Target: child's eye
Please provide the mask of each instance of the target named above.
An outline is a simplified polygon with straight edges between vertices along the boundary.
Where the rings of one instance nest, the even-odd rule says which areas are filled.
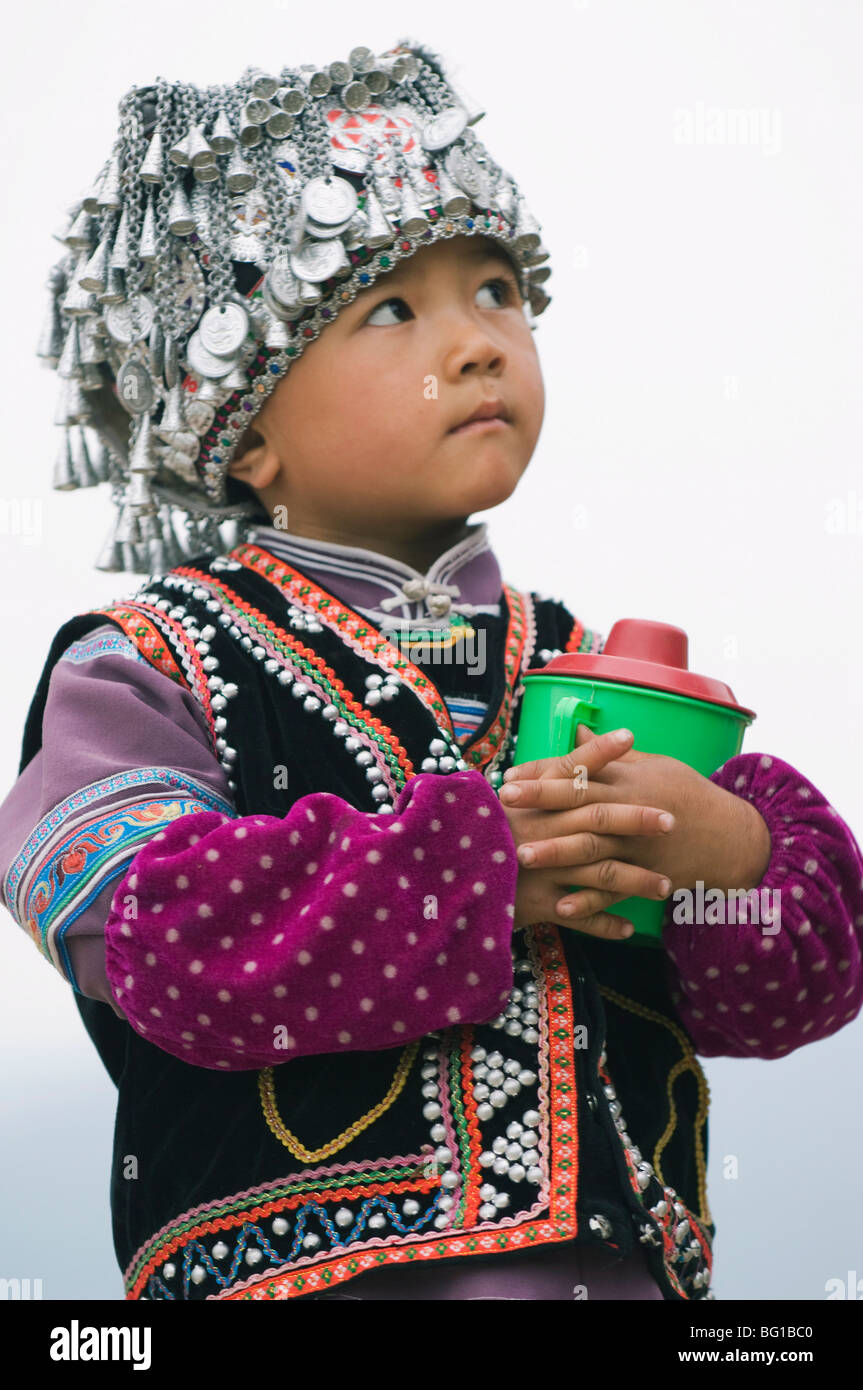
[[[517,293],[514,280],[507,277],[497,277],[483,283],[477,292],[484,290],[489,286],[495,287],[501,296],[497,302],[488,307],[507,307],[516,300]],[[392,297],[379,303],[370,313],[365,322],[374,326],[393,326],[393,321],[376,320],[375,316],[388,309],[392,305],[401,305],[410,313],[409,307],[404,299],[400,297]]]

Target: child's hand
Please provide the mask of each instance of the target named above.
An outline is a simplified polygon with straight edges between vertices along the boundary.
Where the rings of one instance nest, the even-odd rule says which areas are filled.
[[[618,884],[634,882],[618,872],[627,867],[605,857],[610,854],[625,858],[628,865],[647,872],[655,888],[662,873],[670,880],[670,891],[695,888],[700,880],[706,890],[750,889],[759,885],[771,858],[771,840],[767,826],[756,808],[675,758],[629,750],[595,762],[593,750],[614,735],[596,738],[586,726],[578,725],[576,749],[562,758],[545,759],[509,769],[500,796],[505,806],[510,794],[505,790],[515,781],[522,791],[515,806],[572,815],[600,817],[600,822],[578,823],[576,829],[602,830],[601,817],[614,815],[614,803],[624,803],[629,811],[658,807],[672,815],[674,824],[664,836],[657,811],[652,828],[610,826],[611,831],[628,839],[597,838],[596,853],[586,857],[591,847],[566,824],[552,833],[558,836],[535,843],[534,870],[557,872],[557,865],[575,862],[583,866],[580,876],[557,880],[592,889],[571,896],[580,925],[582,913],[596,913],[630,896],[665,897],[669,894],[637,888],[621,893]],[[588,790],[573,783],[574,769],[581,764],[587,769]],[[535,832],[545,836],[546,828],[534,822]],[[526,822],[521,845],[531,833]],[[577,813],[565,810],[574,806],[585,808]]]
[[[596,936],[619,938],[631,934],[631,926],[602,910],[633,896],[663,899],[670,890],[670,883],[663,890],[663,874],[619,860],[628,851],[627,837],[663,837],[673,826],[673,817],[667,827],[661,821],[665,810],[639,804],[623,804],[630,799],[597,780],[599,772],[624,754],[632,740],[631,734],[621,743],[614,732],[596,737],[579,725],[579,743],[571,753],[511,768],[499,793],[520,858],[514,928],[548,920]],[[528,841],[536,850],[536,860],[529,867],[521,858]],[[520,780],[520,799],[510,796],[511,780]],[[590,890],[567,895],[569,886]],[[585,767],[586,775],[576,778],[576,767]]]

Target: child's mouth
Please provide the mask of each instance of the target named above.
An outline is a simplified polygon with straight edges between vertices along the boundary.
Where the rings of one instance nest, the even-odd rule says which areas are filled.
[[[495,429],[508,427],[509,422],[497,416],[486,419],[482,419],[471,421],[456,428],[449,431],[450,434],[457,435],[469,434],[489,429]]]

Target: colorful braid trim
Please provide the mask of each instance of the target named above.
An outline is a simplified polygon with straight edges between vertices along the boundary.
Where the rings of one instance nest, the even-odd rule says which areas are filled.
[[[578,1231],[576,1209],[578,1168],[573,1003],[559,931],[544,923],[524,933],[543,983],[548,1012],[538,1049],[545,1096],[552,1095],[550,1130],[542,1154],[547,1176],[531,1209],[492,1223],[477,1220],[483,1174],[478,1162],[483,1139],[470,1082],[469,1058],[475,1035],[474,1027],[446,1029],[446,1066],[441,1068],[441,1089],[448,1092],[448,1105],[441,1108],[460,1160],[463,1187],[455,1192],[450,1230],[427,1232],[444,1189],[437,1175],[429,1175],[428,1154],[319,1168],[292,1174],[282,1180],[192,1210],[164,1227],[138,1251],[125,1273],[126,1298],[168,1295],[157,1269],[181,1251],[186,1289],[192,1260],[199,1261],[223,1288],[211,1298],[248,1301],[283,1300],[334,1287],[369,1268],[555,1244],[574,1239]],[[277,1263],[272,1245],[256,1223],[289,1210],[294,1217],[294,1237],[287,1258]],[[394,1194],[424,1195],[434,1200],[413,1225],[405,1225],[389,1200]],[[233,1255],[228,1269],[218,1270],[199,1242],[216,1232],[234,1237]],[[314,1211],[330,1237],[331,1247],[313,1255],[301,1255],[306,1220]],[[240,1262],[252,1239],[272,1263],[263,1271],[236,1284]],[[350,1230],[338,1230],[323,1204],[363,1198]],[[387,1209],[399,1234],[386,1240],[367,1236],[368,1217],[374,1209]]]

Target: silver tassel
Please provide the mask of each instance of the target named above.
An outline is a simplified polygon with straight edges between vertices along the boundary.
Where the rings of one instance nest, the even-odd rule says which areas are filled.
[[[210,165],[201,165],[197,166],[193,169],[193,173],[196,183],[207,183],[217,181],[220,177],[220,170],[217,164],[214,163]]]
[[[63,432],[63,439],[55,460],[52,477],[52,488],[56,490],[65,491],[75,490],[79,485],[75,476],[74,463],[71,446],[70,430],[66,427]]]
[[[105,287],[109,263],[111,240],[110,234],[106,234],[102,239],[89,259],[79,280],[79,284],[86,290],[96,294],[101,294]]]
[[[223,400],[224,394],[222,387],[222,383],[209,378],[201,378],[199,387],[194,398],[198,401],[209,403],[221,404]]]
[[[162,539],[165,555],[164,566],[169,569],[183,563],[185,557],[177,541],[172,519],[172,513],[170,507],[164,507],[161,514],[162,518]]]
[[[540,244],[540,228],[538,222],[526,208],[523,197],[519,197],[517,205],[516,234],[513,244],[513,249],[520,253],[536,251]]]
[[[68,423],[66,406],[68,381],[61,381],[61,385],[57,395],[57,400],[55,412],[53,419],[54,424],[60,426],[64,426]]]
[[[400,205],[400,194],[392,178],[386,174],[372,174],[372,180],[375,193],[385,214],[389,216],[398,212]]]
[[[159,424],[154,427],[154,432],[162,439],[169,441],[174,434],[186,428],[182,407],[183,403],[183,388],[178,381],[168,392],[161,420]]]
[[[73,379],[66,382],[64,401],[66,415],[63,423],[70,424],[84,424],[88,422],[92,413],[91,408],[84,395],[80,384]]]
[[[89,256],[87,251],[81,250],[71,277],[69,287],[62,304],[62,309],[65,314],[72,316],[81,316],[94,312],[97,308],[97,302],[93,293],[83,288],[79,283],[79,276],[84,273]]]
[[[422,171],[411,164],[407,169],[408,179],[416,195],[420,208],[425,210],[438,204],[438,194],[436,188],[424,176]]]
[[[99,201],[102,184],[105,178],[107,171],[107,163],[100,172],[91,188],[82,200],[82,208],[88,213],[95,216],[99,211]]]
[[[123,568],[123,561],[122,552],[116,536],[118,517],[114,517],[110,530],[95,562],[95,568],[101,571],[114,573],[121,572]]]
[[[429,220],[420,205],[410,180],[403,180],[401,193],[400,220],[401,231],[408,236],[420,235],[428,228]]]
[[[191,128],[183,138],[174,145],[169,151],[169,157],[173,162],[181,167],[188,167],[191,162],[189,148],[189,144],[191,133]]]
[[[163,146],[161,130],[157,129],[152,136],[144,159],[140,167],[138,176],[140,180],[146,183],[162,183],[164,179],[163,156]]]
[[[95,320],[89,319],[80,322],[79,331],[79,357],[82,365],[94,365],[107,360],[106,351],[102,339],[94,328]]]
[[[516,201],[511,182],[506,176],[502,175],[492,190],[491,199],[491,205],[500,211],[504,218],[510,222],[514,222],[517,211]]]
[[[290,344],[291,339],[283,320],[273,315],[267,315],[267,325],[264,340],[265,346],[269,349],[284,349]]]
[[[62,325],[56,297],[53,293],[50,299],[50,303],[44,320],[37,348],[37,355],[45,365],[53,369],[58,365],[64,342]]]
[[[298,282],[299,286],[299,302],[303,307],[317,305],[323,297],[321,292],[314,283],[303,280]]]
[[[139,259],[146,262],[156,262],[156,224],[153,197],[148,197],[147,203],[138,250]]]
[[[128,212],[128,207],[124,205],[116,231],[109,263],[110,269],[121,270],[127,270],[129,261]]]
[[[436,171],[440,201],[443,213],[448,217],[457,217],[469,212],[472,203],[466,194],[453,182],[442,163],[437,166]]]
[[[98,483],[111,481],[113,467],[110,452],[103,440],[99,439],[97,452],[95,457],[91,456],[91,460]]]
[[[216,152],[206,138],[201,125],[196,125],[191,128],[187,141],[187,149],[190,163],[193,169],[203,166],[216,164]]]
[[[231,154],[236,146],[237,140],[225,111],[220,110],[209,138],[211,147],[218,155]]]
[[[364,243],[370,247],[375,248],[390,244],[395,238],[396,232],[387,218],[380,201],[371,187],[368,191],[363,211],[367,218],[367,229],[363,234]]]
[[[121,303],[126,297],[126,291],[122,271],[111,266],[108,271],[105,288],[97,297],[98,302],[103,305]]]
[[[118,157],[114,154],[109,161],[104,177],[99,185],[98,202],[100,209],[113,210],[119,209],[122,201],[120,186],[120,170]]]
[[[196,224],[188,199],[183,188],[182,183],[178,183],[171,198],[168,216],[169,229],[174,236],[181,237],[189,236],[195,230]]]
[[[232,156],[229,162],[226,175],[226,184],[229,191],[234,192],[242,192],[247,191],[253,187],[256,181],[256,174],[237,149]]]
[[[151,426],[151,417],[147,413],[138,417],[138,425],[129,460],[129,474],[140,473],[151,473],[155,470],[151,452],[152,443]]]
[[[72,463],[76,485],[82,488],[88,488],[98,485],[99,479],[92,465],[83,429],[79,426],[71,437],[71,447]]]
[[[64,239],[66,244],[70,249],[78,251],[85,250],[89,252],[94,236],[95,225],[94,217],[82,207]]]
[[[57,366],[58,375],[65,379],[79,378],[81,364],[78,335],[78,321],[73,319],[68,328],[60,357]]]
[[[238,362],[227,375],[222,380],[223,387],[233,390],[246,390],[250,383],[247,373]]]

